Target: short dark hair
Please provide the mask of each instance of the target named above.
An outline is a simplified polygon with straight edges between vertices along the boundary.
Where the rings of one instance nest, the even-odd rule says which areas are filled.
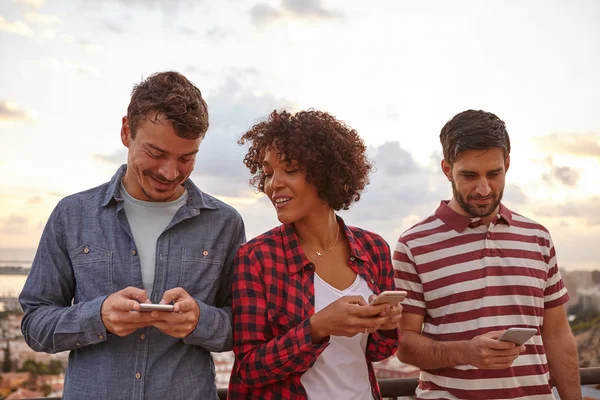
[[[182,74],[172,71],[154,73],[134,86],[127,112],[132,137],[135,137],[137,127],[140,121],[148,118],[150,113],[157,112],[155,120],[160,116],[164,117],[171,121],[178,136],[189,139],[196,139],[204,137],[208,128],[208,112],[206,104],[199,89]]]
[[[286,111],[273,111],[266,120],[255,125],[240,138],[239,144],[251,143],[243,161],[253,175],[249,182],[261,192],[265,192],[265,178],[262,166],[265,152],[273,146],[277,151],[277,160],[297,161],[300,169],[306,173],[306,180],[316,186],[319,197],[335,210],[348,209],[351,203],[359,200],[363,189],[368,185],[372,164],[366,156],[366,145],[356,131],[328,113],[311,109],[293,114]]]
[[[506,158],[510,153],[510,140],[507,132],[505,123],[494,114],[480,110],[467,110],[456,115],[449,121],[443,127],[440,134],[440,141],[442,145],[444,158],[451,166],[454,162],[458,154],[464,151],[478,149],[486,149],[496,147],[501,147]]]

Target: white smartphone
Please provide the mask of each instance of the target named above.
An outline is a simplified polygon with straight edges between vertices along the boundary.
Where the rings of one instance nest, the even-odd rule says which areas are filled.
[[[376,305],[388,303],[392,306],[395,306],[401,302],[407,295],[407,291],[383,291],[374,299],[370,302],[370,305]]]
[[[526,342],[533,336],[537,333],[537,329],[533,328],[510,328],[498,338],[498,340],[511,342],[518,346],[522,345]]]
[[[174,306],[170,304],[156,304],[144,303],[140,303],[140,312],[160,311],[164,311],[171,312],[173,311]]]

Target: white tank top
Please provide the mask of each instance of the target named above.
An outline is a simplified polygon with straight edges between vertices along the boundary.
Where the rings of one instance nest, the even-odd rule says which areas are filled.
[[[362,400],[373,400],[372,391],[365,354],[368,336],[360,333],[352,337],[331,336],[329,345],[317,359],[313,366],[305,372],[301,378],[301,382],[305,389],[309,400],[329,400],[333,399]],[[315,298],[314,311],[318,312],[341,297],[352,295],[360,295],[367,303],[369,296],[373,293],[363,278],[358,273],[354,282],[344,290],[336,289],[315,274],[314,279]]]

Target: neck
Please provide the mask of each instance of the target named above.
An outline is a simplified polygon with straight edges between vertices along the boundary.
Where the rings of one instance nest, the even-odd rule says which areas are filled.
[[[294,228],[298,237],[307,245],[316,250],[322,251],[327,249],[332,246],[338,234],[340,228],[333,209],[328,208],[326,212],[311,216],[310,218],[304,218],[293,223]]]

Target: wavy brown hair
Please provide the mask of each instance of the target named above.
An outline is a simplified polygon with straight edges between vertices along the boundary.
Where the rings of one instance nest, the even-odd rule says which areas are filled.
[[[166,118],[171,122],[178,136],[188,139],[196,139],[204,137],[208,128],[208,114],[207,105],[203,98],[199,89],[183,75],[172,71],[156,73],[134,86],[127,112],[132,138],[135,137],[137,127],[140,121],[147,119],[151,113],[157,112],[152,122],[156,122],[159,117]]]
[[[372,164],[366,155],[366,146],[356,131],[326,112],[314,110],[301,111],[294,114],[284,111],[274,110],[266,120],[255,125],[241,137],[238,143],[242,145],[246,143],[250,144],[248,151],[244,158],[244,163],[253,175],[249,182],[261,192],[265,192],[265,178],[262,166],[266,150],[270,148],[276,149],[278,160],[296,161],[302,171],[306,173],[306,180],[317,187],[319,197],[335,210],[348,209],[352,202],[358,201],[364,188],[368,185]]]

